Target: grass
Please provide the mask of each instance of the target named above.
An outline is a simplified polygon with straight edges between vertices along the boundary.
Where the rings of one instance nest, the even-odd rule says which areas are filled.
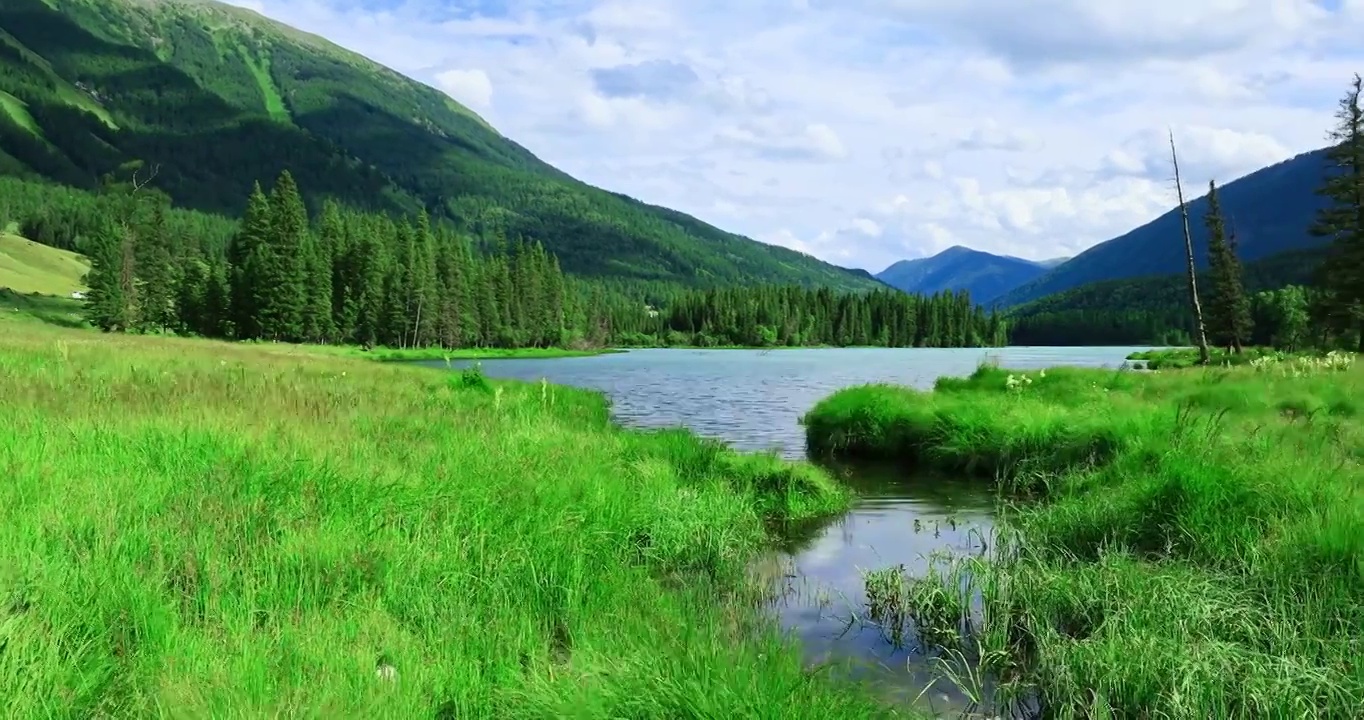
[[[759,593],[743,581],[746,560],[765,542],[764,519],[812,516],[844,508],[848,495],[820,470],[765,455],[741,455],[680,430],[640,433],[613,428],[601,395],[547,385],[492,382],[476,370],[454,373],[313,355],[276,346],[99,334],[0,319],[0,469],[0,694],[12,716],[172,717],[853,718],[893,716],[851,687],[803,669],[800,656],[750,611]]]
[[[80,302],[69,298],[44,295],[34,293],[21,294],[0,286],[0,322],[39,322],[58,327],[75,328],[89,327],[81,315]]]
[[[34,293],[70,297],[72,292],[85,289],[82,280],[90,265],[82,256],[75,253],[46,246],[6,232],[0,232],[0,288],[6,288],[22,294]]]
[[[1329,359],[1264,359],[1252,365],[1144,373],[1063,368],[1024,374],[983,366],[969,378],[941,379],[931,394],[882,385],[847,389],[824,400],[805,417],[808,443],[817,453],[894,459],[993,479],[1021,501],[1010,513],[993,562],[971,559],[940,567],[936,583],[908,582],[901,589],[883,575],[868,576],[869,587],[907,615],[940,619],[927,630],[956,634],[953,651],[968,650],[1018,694],[1040,697],[1050,717],[1278,718],[1355,716],[1364,696],[1364,452],[1364,365],[1338,353]],[[967,636],[957,632],[956,619],[968,612],[963,582],[985,599]]]
[[[41,138],[43,134],[29,112],[27,104],[6,92],[0,91],[0,110],[11,117],[19,126]]]
[[[268,51],[263,50],[258,60],[243,44],[236,46],[243,61],[249,69],[261,91],[264,99],[264,108],[272,119],[279,122],[288,123],[293,122],[290,113],[271,75],[271,61]]]
[[[1197,348],[1170,348],[1164,349],[1133,352],[1126,359],[1146,369],[1156,370],[1165,369],[1183,369],[1197,366],[1199,357]],[[1210,364],[1224,367],[1246,365],[1259,358],[1267,356],[1278,359],[1284,359],[1301,355],[1309,357],[1313,353],[1286,353],[1269,348],[1252,347],[1244,348],[1242,353],[1232,353],[1223,348],[1209,347]]]

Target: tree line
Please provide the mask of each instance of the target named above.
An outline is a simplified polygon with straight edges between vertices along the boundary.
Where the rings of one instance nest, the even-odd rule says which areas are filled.
[[[258,183],[249,195],[243,219],[226,243],[194,241],[182,236],[193,225],[175,217],[167,198],[152,191],[149,175],[112,187],[97,213],[83,219],[80,243],[92,262],[84,304],[87,321],[105,331],[158,332],[250,340],[398,347],[463,347],[741,346],[875,345],[901,347],[958,347],[1003,344],[1007,331],[1000,317],[973,304],[966,292],[914,297],[897,291],[847,292],[791,286],[760,286],[701,291],[652,284],[647,295],[566,275],[555,255],[536,242],[493,236],[471,239],[423,214],[401,220],[325,202],[316,217],[310,217],[294,178],[286,170],[267,193]]]
[[[999,315],[974,304],[966,292],[942,292],[929,296],[907,294],[897,290],[880,290],[861,293],[837,293],[826,288],[759,286],[688,292],[675,298],[648,331],[650,343],[664,345],[723,346],[812,346],[955,347],[996,346],[1006,344],[1006,329]]]

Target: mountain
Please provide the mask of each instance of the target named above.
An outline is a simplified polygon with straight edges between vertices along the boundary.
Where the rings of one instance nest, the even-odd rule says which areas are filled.
[[[94,189],[109,172],[125,180],[130,161],[159,169],[153,184],[183,207],[237,217],[254,181],[270,182],[286,167],[298,182],[313,210],[327,197],[361,209],[412,214],[423,209],[480,237],[537,239],[557,255],[564,269],[579,276],[706,287],[758,283],[795,283],[853,290],[880,287],[873,279],[798,252],[760,243],[719,229],[687,215],[583,184],[544,162],[443,93],[326,41],[243,9],[204,0],[3,0],[0,4],[0,173]]]
[[[1007,256],[996,255],[960,246],[954,246],[931,257],[897,262],[875,276],[883,282],[906,292],[930,294],[945,290],[950,291],[967,290],[975,303],[988,303],[1007,292],[1044,274],[1048,269],[1043,263]]]
[[[1071,256],[1065,256],[1039,261],[1036,264],[1046,269],[1051,269],[1064,263],[1071,259]]]
[[[1303,154],[1219,186],[1219,198],[1230,228],[1234,230],[1242,261],[1249,262],[1282,253],[1321,246],[1326,240],[1310,236],[1307,230],[1323,201],[1316,193],[1327,168],[1324,149]],[[1028,283],[1005,293],[997,303],[1004,308],[1097,282],[1180,272],[1187,263],[1179,208],[1174,208],[1156,219],[1121,236],[1096,245]],[[1207,237],[1203,222],[1207,204],[1204,188],[1185,188],[1186,196],[1204,192],[1189,203],[1189,218],[1198,266],[1206,267]]]

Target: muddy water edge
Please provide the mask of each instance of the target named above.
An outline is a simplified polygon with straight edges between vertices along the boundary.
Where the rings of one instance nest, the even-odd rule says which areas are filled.
[[[771,617],[798,640],[808,664],[866,684],[869,690],[896,705],[911,704],[940,717],[992,717],[989,678],[960,682],[966,668],[921,647],[911,624],[870,611],[865,573],[892,569],[909,577],[921,576],[934,561],[968,555],[988,557],[998,512],[995,493],[984,485],[950,477],[916,475],[896,466],[827,466],[859,494],[852,508],[840,516],[775,529],[778,545],[755,562],[754,573],[772,585]],[[1056,366],[1119,367],[1136,348],[1092,348],[914,349],[648,350],[581,358],[481,361],[488,376],[550,382],[602,391],[610,398],[614,416],[622,425],[647,428],[683,426],[742,450],[773,450],[790,459],[804,458],[804,436],[798,418],[823,397],[848,386],[882,381],[928,390],[939,377],[967,375],[985,361],[1023,370]]]

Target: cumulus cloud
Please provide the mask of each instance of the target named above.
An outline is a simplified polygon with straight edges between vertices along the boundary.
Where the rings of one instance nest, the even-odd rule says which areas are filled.
[[[1355,70],[1364,70],[1364,1],[1350,0],[1150,0],[1135,2],[972,0],[504,0],[492,3],[438,0],[231,0],[334,41],[422,80],[482,112],[495,105],[494,125],[547,161],[588,182],[690,213],[733,231],[801,250],[834,262],[874,270],[958,244],[1035,259],[1068,255],[1129,230],[1173,206],[1166,130],[1173,129],[1190,187],[1235,177],[1324,144],[1334,105]]]
[[[433,77],[437,86],[457,101],[476,110],[485,110],[490,108],[492,104],[493,87],[490,79],[486,72],[480,69],[450,69],[438,73]]]

